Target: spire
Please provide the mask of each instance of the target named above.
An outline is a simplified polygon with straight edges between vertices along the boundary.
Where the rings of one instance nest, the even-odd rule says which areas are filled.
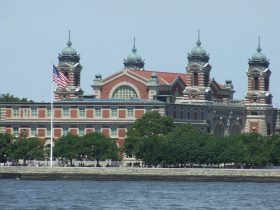
[[[69,35],[67,44],[69,47],[73,44],[72,43],[70,40],[70,29],[69,31]]]
[[[141,57],[137,52],[137,50],[135,46],[135,36],[133,40],[133,45],[132,52],[128,55],[126,59],[124,59],[124,64],[125,68],[142,69],[144,68],[144,59],[143,61]]]
[[[260,52],[262,50],[260,46],[260,35],[258,38],[258,46],[257,51]]]
[[[137,50],[135,47],[135,36],[134,38],[134,42],[132,51],[134,54]]]
[[[196,43],[197,46],[200,46],[201,45],[200,36],[200,28],[198,31],[198,41]]]

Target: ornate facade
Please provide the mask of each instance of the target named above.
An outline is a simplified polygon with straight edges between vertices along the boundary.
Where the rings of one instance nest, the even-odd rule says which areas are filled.
[[[255,132],[265,135],[272,135],[280,131],[279,111],[272,107],[272,96],[269,90],[269,81],[271,73],[269,69],[269,63],[266,57],[261,51],[260,42],[256,52],[249,60],[249,67],[247,72],[248,80],[248,89],[244,100],[233,100],[234,91],[232,82],[228,79],[223,85],[210,78],[211,66],[209,62],[210,58],[206,51],[202,46],[199,35],[196,45],[188,55],[188,62],[186,66],[186,70],[178,73],[149,70],[145,69],[145,62],[137,52],[134,41],[132,51],[124,61],[124,68],[117,72],[103,79],[101,75],[96,75],[91,86],[93,90],[92,95],[84,95],[80,85],[80,76],[82,68],[80,61],[80,57],[72,46],[69,32],[69,38],[66,48],[59,54],[57,68],[69,79],[70,83],[68,87],[64,89],[59,88],[55,89],[54,116],[54,135],[56,139],[69,132],[78,135],[83,135],[89,132],[99,131],[112,138],[116,138],[119,146],[123,145],[127,130],[133,122],[147,112],[156,110],[165,115],[171,116],[175,123],[190,123],[202,132],[214,133],[221,136],[249,132]],[[30,137],[37,136],[48,141],[50,136],[51,103],[0,103],[0,132],[7,132],[17,135],[23,132]]]

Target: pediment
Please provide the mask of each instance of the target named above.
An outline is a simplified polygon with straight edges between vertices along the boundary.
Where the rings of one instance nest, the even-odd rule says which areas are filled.
[[[140,78],[135,75],[128,73],[128,70],[124,69],[122,69],[122,70],[106,78],[102,81],[102,85],[108,84],[109,83],[121,77],[126,76],[143,84],[147,85],[147,82],[149,82],[145,80]]]

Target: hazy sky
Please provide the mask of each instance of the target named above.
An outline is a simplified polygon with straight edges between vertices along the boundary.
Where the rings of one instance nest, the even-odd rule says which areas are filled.
[[[52,62],[58,63],[57,56],[67,44],[68,32],[70,28],[72,45],[81,56],[80,62],[83,67],[81,79],[81,86],[87,95],[92,93],[91,86],[95,74],[101,73],[103,78],[123,68],[123,60],[131,51],[134,35],[136,39],[136,47],[139,53],[145,61],[145,69],[176,72],[186,72],[184,67],[187,62],[187,54],[195,45],[197,38],[197,30],[200,29],[202,45],[210,55],[210,63],[212,67],[211,76],[217,81],[223,83],[228,79],[233,81],[236,99],[242,99],[247,89],[247,80],[246,71],[248,67],[248,58],[256,52],[258,36],[260,35],[262,52],[270,59],[270,68],[272,72],[270,83],[274,106],[280,106],[280,93],[279,89],[280,67],[279,59],[280,55],[280,0],[235,0],[231,1],[219,0],[137,0],[104,0],[100,1],[90,0],[86,1],[52,0],[45,1],[31,0],[0,0],[0,93],[9,93],[19,97],[24,97],[37,101],[50,101],[51,87]]]

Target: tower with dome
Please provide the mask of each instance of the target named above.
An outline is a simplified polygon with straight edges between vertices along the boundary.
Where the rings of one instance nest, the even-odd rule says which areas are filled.
[[[67,45],[62,51],[60,55],[60,52],[58,58],[59,62],[57,66],[57,69],[67,77],[69,81],[69,86],[66,88],[62,88],[58,87],[55,91],[55,98],[56,100],[69,99],[73,99],[82,97],[83,93],[84,93],[80,86],[80,78],[82,67],[80,63],[80,55],[78,55],[76,49],[72,48],[72,43],[70,37],[70,32],[69,30],[69,35]]]

